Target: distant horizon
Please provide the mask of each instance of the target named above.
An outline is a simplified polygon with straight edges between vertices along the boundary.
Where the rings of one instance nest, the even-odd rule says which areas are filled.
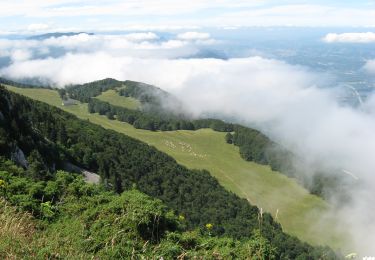
[[[50,28],[46,30],[36,31],[23,30],[7,31],[0,31],[0,37],[17,36],[42,35],[53,33],[81,33],[108,34],[112,33],[119,34],[123,33],[140,32],[161,32],[170,33],[184,31],[194,31],[217,30],[234,31],[244,29],[299,29],[322,30],[332,30],[332,33],[339,31],[340,32],[375,32],[375,26],[304,26],[280,25],[278,26],[224,26],[220,27],[210,26],[200,26],[172,27],[164,26],[154,27],[150,26],[138,27],[132,27],[130,26],[126,28],[116,29],[89,29],[81,30],[83,29],[61,28]]]
[[[88,31],[92,30],[109,31],[125,30],[130,27],[136,30],[150,30],[158,28],[197,28],[208,27],[279,26],[316,27],[375,27],[375,4],[374,0],[344,1],[330,0],[330,1],[266,0],[245,1],[241,0],[223,0],[219,1],[209,0],[192,0],[183,4],[172,0],[160,0],[156,2],[151,0],[136,1],[132,0],[123,1],[119,0],[103,1],[75,0],[30,0],[26,2],[19,0],[2,0],[0,14],[2,21],[0,25],[0,32],[28,32],[32,33],[48,31]]]

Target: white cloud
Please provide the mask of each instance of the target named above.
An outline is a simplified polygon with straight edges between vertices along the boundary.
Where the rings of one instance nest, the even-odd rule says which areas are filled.
[[[375,22],[373,17],[375,17],[375,9],[371,8],[363,8],[355,7],[349,8],[331,5],[305,4],[286,4],[284,5],[276,5],[268,7],[262,7],[254,9],[244,9],[240,11],[230,11],[222,13],[214,17],[209,17],[208,21],[210,25],[240,26],[326,26],[338,26],[340,27],[347,26],[351,27],[356,26],[375,26]]]
[[[137,41],[154,40],[159,39],[159,38],[155,33],[151,32],[146,32],[148,33],[134,33],[128,34],[124,36],[125,38],[131,41]]]
[[[14,40],[0,39],[1,56],[10,56],[13,51],[21,49],[30,53],[39,54],[53,53],[54,49],[59,48],[64,52],[85,53],[91,53],[103,51],[110,54],[116,55],[120,54],[132,57],[172,58],[190,56],[196,54],[199,50],[200,45],[210,45],[216,43],[214,39],[200,40],[191,41],[176,39],[160,39],[158,35],[152,32],[143,32],[141,33],[132,33],[121,35],[91,35],[84,33],[70,36],[52,37],[42,40]]]
[[[176,38],[182,41],[193,42],[200,45],[210,45],[218,43],[219,42],[211,38],[211,35],[208,33],[191,31],[187,31],[189,32],[179,33],[176,37]]]
[[[375,42],[375,33],[371,32],[368,32],[364,33],[344,33],[340,34],[332,33],[327,34],[323,39],[324,42],[331,43],[339,42],[342,43],[370,43]]]
[[[368,73],[373,74],[375,75],[375,60],[368,60],[365,65],[364,68]]]
[[[206,40],[210,38],[210,34],[209,33],[195,32],[185,32],[177,35],[177,38],[183,40]]]
[[[3,71],[3,73],[10,77],[18,78],[27,77],[35,77],[47,79],[62,85],[66,84],[89,81],[93,78],[101,78],[112,77],[117,78],[121,76],[119,73],[118,69],[126,65],[126,60],[122,61],[119,59],[103,53],[96,53],[95,55],[89,54],[66,54],[64,57],[55,59],[51,58],[45,59],[24,61],[15,63]],[[70,63],[70,67],[66,65]],[[19,70],[23,71],[21,74]]]
[[[12,54],[16,53],[18,51],[27,52],[31,54],[33,48],[38,48],[39,44],[37,41],[31,40],[16,40],[0,39],[0,56],[9,56],[11,59]]]
[[[190,13],[195,11],[213,8],[244,8],[256,6],[265,2],[264,0],[254,0],[249,2],[238,0],[227,1],[225,0],[193,0],[185,2],[182,6],[180,2],[172,0],[160,0],[156,2],[152,0],[130,0],[126,1],[116,0],[102,3],[85,0],[81,1],[75,0],[58,0],[54,1],[42,0],[28,0],[27,2],[22,0],[3,0],[1,4],[0,15],[4,16],[19,15],[23,15],[31,17],[45,17],[68,16],[118,15],[126,14],[127,16],[140,15],[176,15]]]
[[[136,24],[128,24],[125,26],[113,26],[105,28],[104,29],[108,31],[170,31],[191,30],[196,30],[201,28],[201,26],[195,25],[191,25],[183,24],[177,25],[177,23],[173,25],[157,24],[156,23],[150,24],[143,24],[140,23]]]
[[[49,29],[50,26],[47,24],[43,24],[40,23],[36,24],[30,24],[27,28],[27,30],[35,32],[41,31],[45,31],[45,30]]]
[[[89,48],[87,47],[93,48],[95,44],[99,43],[99,37],[97,36],[90,35],[85,33],[81,33],[79,34],[70,36],[54,37],[49,38],[44,40],[45,41],[41,41],[41,44],[49,46],[59,47],[63,47],[67,49],[78,48]]]
[[[22,61],[30,59],[32,56],[31,52],[27,50],[23,49],[19,49],[12,51],[11,56],[12,61],[16,62],[18,61]]]
[[[348,7],[344,4],[337,3],[315,4],[295,4],[289,1],[279,4],[269,0],[255,0],[251,1],[235,0],[231,1],[225,0],[192,0],[182,4],[173,0],[131,0],[123,1],[117,0],[105,2],[93,1],[59,0],[55,1],[37,0],[1,0],[0,17],[17,17],[20,21],[18,25],[26,26],[23,22],[34,20],[38,22],[41,18],[53,21],[57,28],[71,27],[71,23],[64,19],[76,20],[75,26],[79,26],[81,30],[105,30],[109,28],[145,27],[150,28],[163,28],[180,27],[222,26],[230,28],[235,26],[282,26],[286,25],[299,26],[375,26],[374,18],[375,12],[374,7],[361,3]],[[17,25],[4,23],[3,28],[8,30],[10,25],[18,30]],[[206,15],[197,17],[197,13],[206,13]]]

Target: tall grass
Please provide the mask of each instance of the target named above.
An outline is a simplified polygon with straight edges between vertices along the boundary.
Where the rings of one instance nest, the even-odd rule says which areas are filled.
[[[35,232],[35,224],[31,215],[31,214],[23,212],[18,212],[16,208],[9,205],[4,199],[0,198],[0,259],[18,259],[22,256],[28,255],[32,258],[32,249],[30,245],[32,239]]]

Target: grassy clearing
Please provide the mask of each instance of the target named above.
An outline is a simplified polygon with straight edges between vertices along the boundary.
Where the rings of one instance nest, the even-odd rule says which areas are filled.
[[[109,120],[104,116],[88,113],[87,104],[82,104],[63,107],[57,92],[52,90],[34,89],[8,88],[13,91],[58,107],[77,116],[82,119],[86,119],[105,128],[114,130],[145,142],[172,156],[181,164],[191,168],[209,170],[219,181],[223,186],[273,215],[281,224],[286,232],[296,236],[305,241],[315,245],[319,244],[328,245],[334,248],[348,249],[343,247],[349,243],[344,239],[346,235],[340,232],[333,217],[329,217],[320,222],[321,216],[329,211],[329,205],[318,197],[310,194],[294,180],[276,172],[272,172],[270,167],[244,161],[239,154],[238,147],[225,143],[224,138],[225,133],[216,132],[209,129],[203,129],[196,131],[188,131],[184,130],[165,132],[155,132],[136,129],[129,124],[113,120]]]
[[[137,109],[141,107],[141,103],[136,99],[131,97],[126,97],[118,95],[118,93],[114,90],[109,90],[105,92],[103,92],[101,96],[95,97],[103,101],[108,102],[116,106],[124,107],[130,109]]]

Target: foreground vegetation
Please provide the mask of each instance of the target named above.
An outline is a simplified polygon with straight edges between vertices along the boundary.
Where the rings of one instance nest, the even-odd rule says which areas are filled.
[[[193,230],[187,231],[183,215],[177,216],[160,201],[152,198],[135,189],[131,189],[119,195],[105,190],[102,186],[85,183],[81,176],[59,171],[47,182],[29,177],[27,172],[17,167],[11,162],[0,158],[0,179],[3,183],[0,187],[0,220],[2,224],[0,228],[0,258],[5,259],[25,258],[38,259],[89,259],[96,257],[103,259],[120,259],[141,258],[158,259],[162,257],[168,259],[202,257],[206,259],[232,259],[237,258],[274,259],[276,255],[276,250],[262,234],[261,230],[254,230],[249,239],[240,241],[228,237],[218,238],[211,235],[212,224],[208,223],[204,227]],[[335,257],[331,255],[326,257]]]

